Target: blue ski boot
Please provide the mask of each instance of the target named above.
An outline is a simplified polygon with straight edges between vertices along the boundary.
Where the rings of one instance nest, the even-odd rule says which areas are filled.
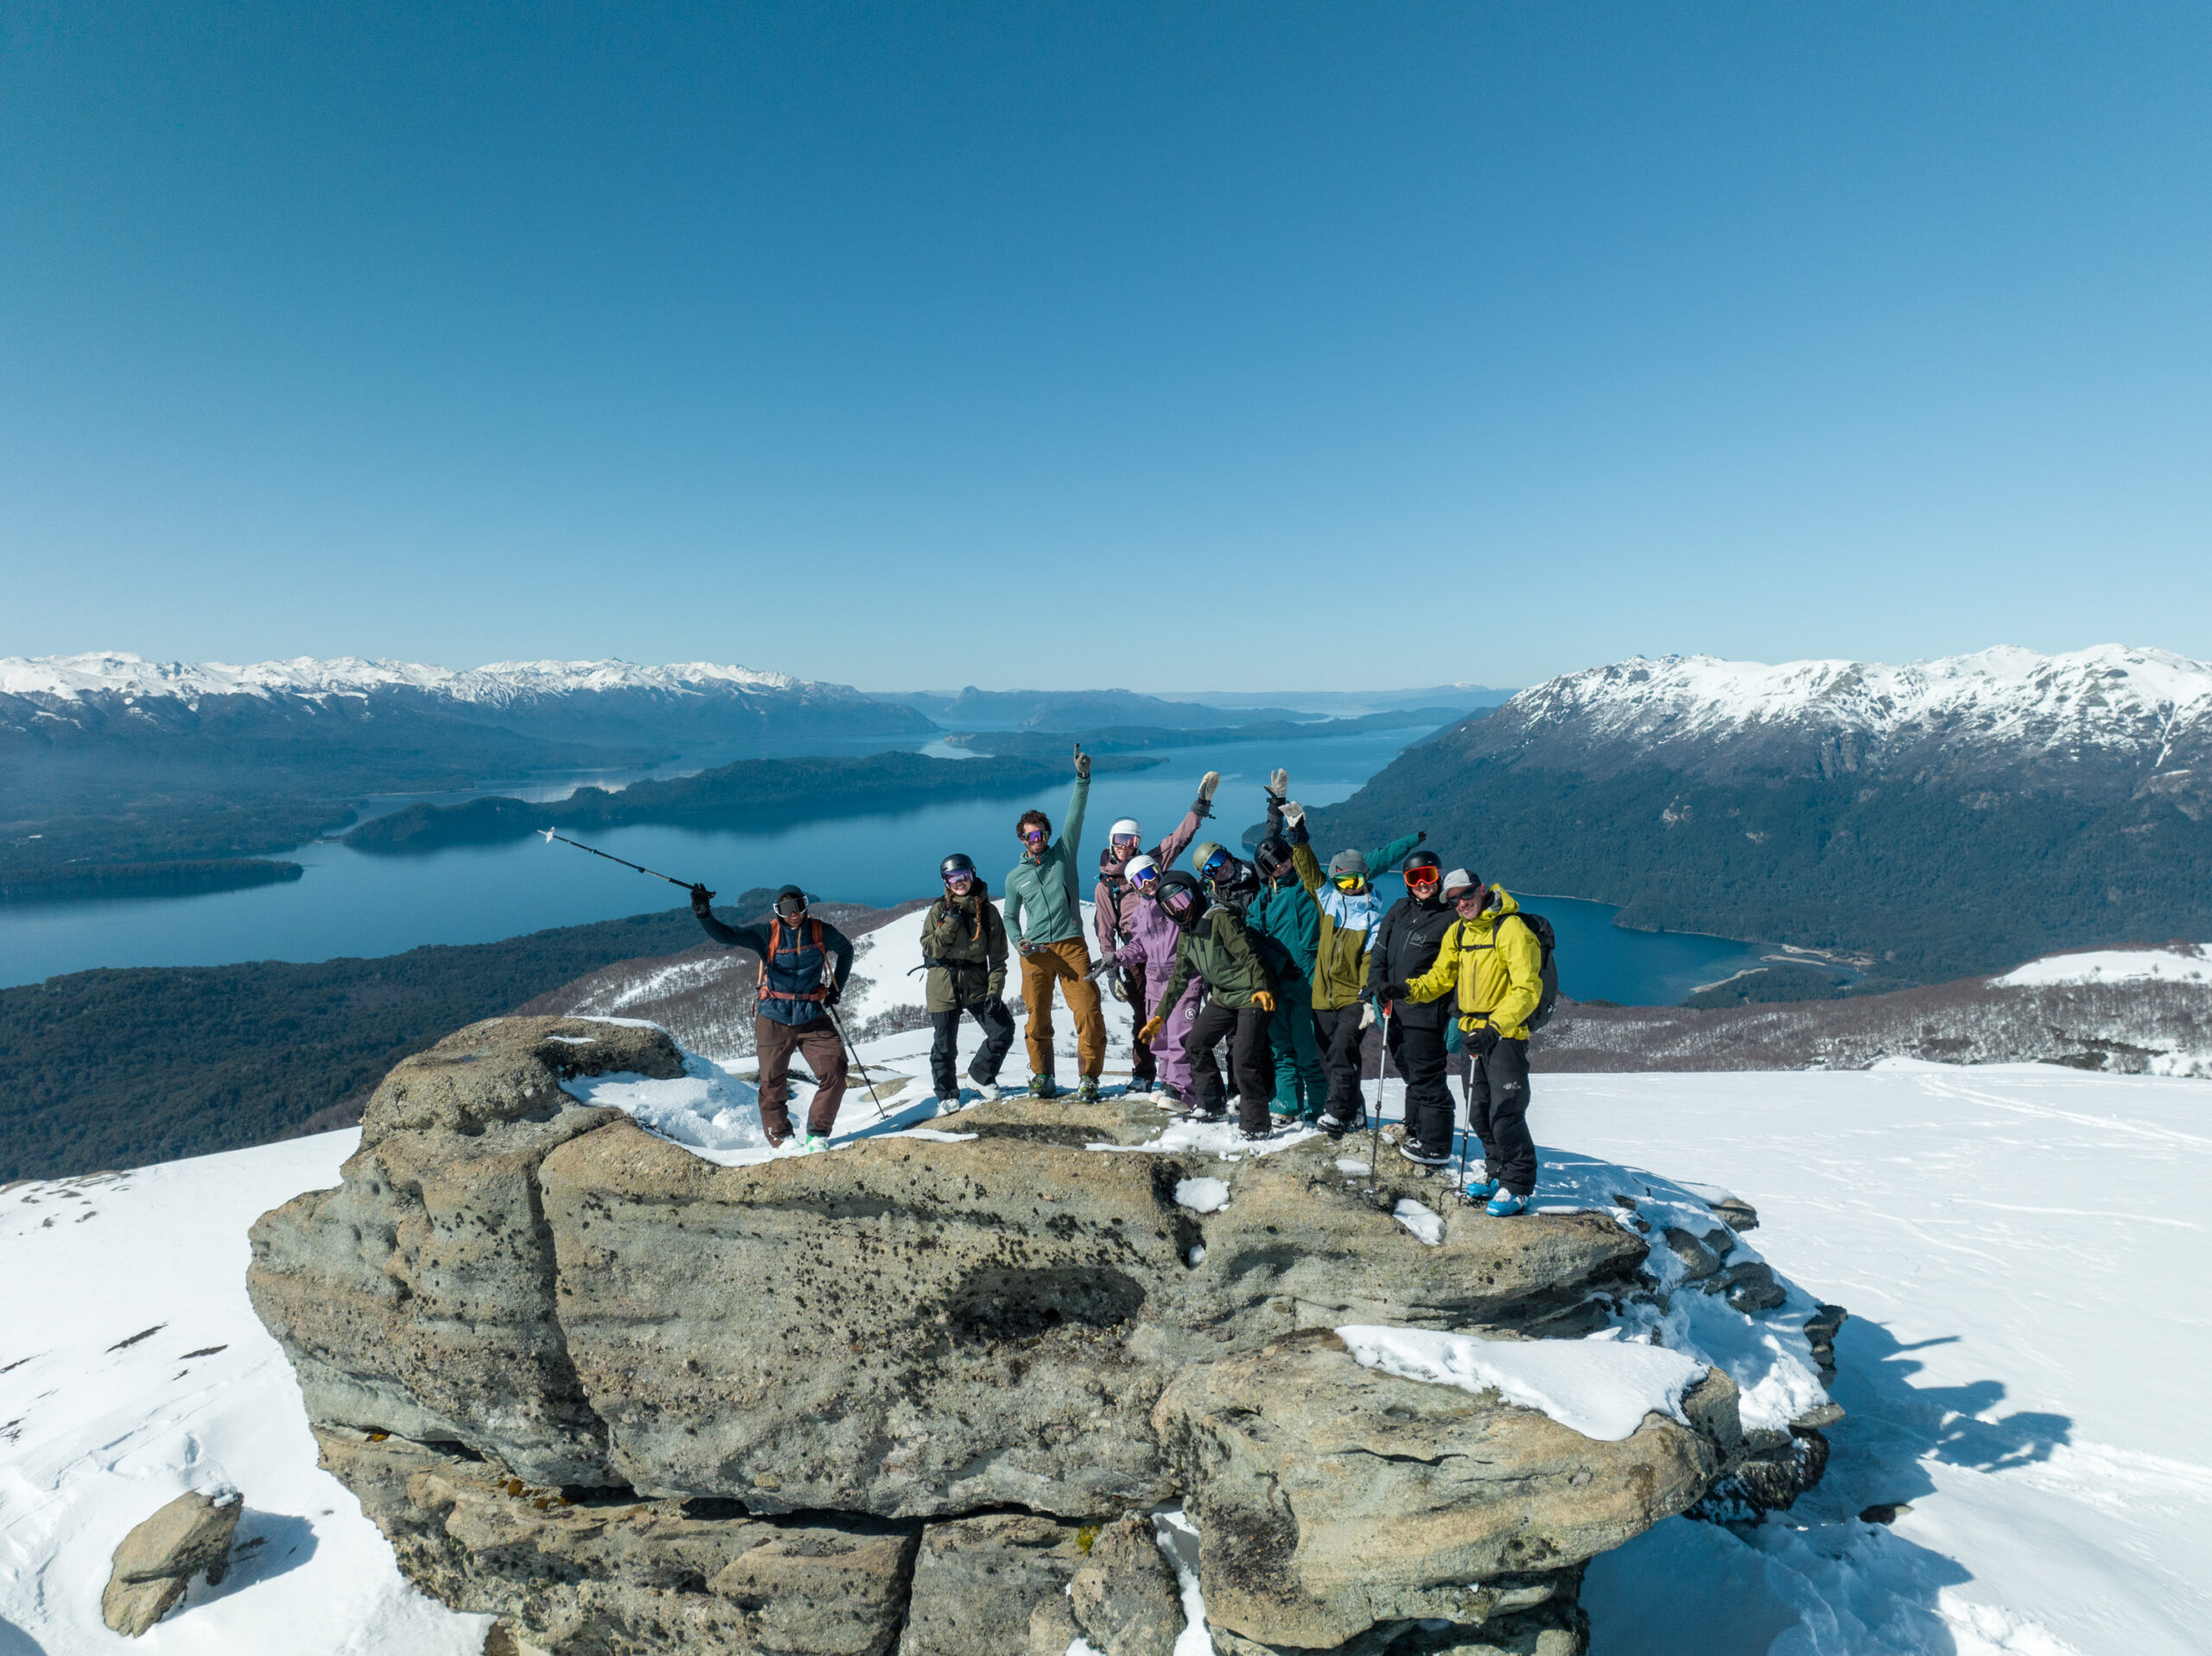
[[[1522,1214],[1527,1208],[1529,1197],[1501,1188],[1492,1196],[1484,1210],[1488,1215],[1495,1217],[1514,1216]]]
[[[1470,1177],[1464,1188],[1463,1199],[1470,1204],[1480,1204],[1487,1202],[1497,1194],[1500,1187],[1496,1180],[1482,1175]]]

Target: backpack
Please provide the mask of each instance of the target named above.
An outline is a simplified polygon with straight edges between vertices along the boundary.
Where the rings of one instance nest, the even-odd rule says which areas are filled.
[[[808,1000],[818,1003],[827,1001],[828,982],[820,982],[815,990],[800,993],[770,987],[768,975],[771,964],[782,951],[785,923],[780,914],[771,918],[768,953],[762,957],[756,986],[756,999]],[[808,947],[823,956],[822,976],[826,980],[830,970],[821,921],[810,916],[805,931],[797,933],[809,941],[798,946],[802,954]]]
[[[1558,996],[1558,976],[1554,955],[1556,936],[1551,924],[1544,917],[1524,910],[1516,910],[1517,916],[1529,928],[1540,945],[1540,974],[1542,990],[1538,1006],[1525,1022],[1531,1034],[1542,1028],[1553,1017]]]

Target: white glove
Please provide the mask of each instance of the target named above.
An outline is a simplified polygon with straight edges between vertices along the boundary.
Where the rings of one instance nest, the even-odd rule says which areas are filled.
[[[1280,799],[1287,795],[1288,779],[1287,769],[1277,768],[1271,773],[1268,791]]]
[[[1359,1029],[1363,1031],[1375,1025],[1376,1021],[1376,1015],[1372,1001],[1364,1001],[1363,1005]]]
[[[1202,777],[1198,790],[1198,797],[1201,802],[1210,803],[1219,784],[1220,776],[1218,771],[1210,771]]]
[[[1306,815],[1305,808],[1299,802],[1288,801],[1282,808],[1282,814],[1286,822],[1293,826],[1302,826]]]

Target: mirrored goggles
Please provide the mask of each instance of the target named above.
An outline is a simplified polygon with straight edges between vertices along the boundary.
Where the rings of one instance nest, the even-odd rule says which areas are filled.
[[[776,906],[778,913],[787,919],[803,916],[806,911],[806,904],[803,898],[787,897],[779,900]]]
[[[1026,842],[1033,846],[1042,844],[1046,837],[1046,831],[1039,828],[1033,827],[1021,832],[1020,838]]]
[[[972,885],[975,877],[972,872],[968,870],[957,870],[947,872],[944,877],[944,882],[949,888],[957,891],[964,890]]]
[[[1349,893],[1357,891],[1364,882],[1363,878],[1357,875],[1336,876],[1334,883],[1340,891]]]
[[[1188,912],[1196,902],[1194,895],[1185,888],[1179,886],[1170,889],[1160,899],[1161,904],[1169,913],[1179,917]]]
[[[1135,871],[1131,877],[1132,883],[1141,888],[1149,887],[1156,884],[1160,877],[1159,869],[1155,866]]]
[[[1211,879],[1217,877],[1228,868],[1231,859],[1225,851],[1217,851],[1209,856],[1200,871],[1203,876]]]
[[[1406,871],[1403,877],[1408,886],[1418,891],[1426,891],[1438,886],[1440,882],[1440,872],[1432,867],[1420,866]]]
[[[1132,852],[1138,847],[1141,842],[1141,835],[1135,834],[1118,834],[1110,836],[1110,842],[1115,848]]]

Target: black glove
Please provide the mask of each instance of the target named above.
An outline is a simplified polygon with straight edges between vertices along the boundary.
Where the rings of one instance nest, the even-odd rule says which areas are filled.
[[[695,883],[690,888],[691,908],[695,915],[703,917],[709,915],[711,901],[715,893],[699,884]]]
[[[1090,757],[1081,749],[1080,745],[1077,744],[1074,750],[1074,765],[1078,779],[1087,780],[1090,775],[1091,763]]]
[[[833,1007],[840,1003],[843,991],[842,983],[833,982],[827,988],[824,993],[823,1005]]]
[[[1383,984],[1381,992],[1382,998],[1388,1002],[1411,1002],[1409,985],[1401,980]]]
[[[1417,830],[1416,836],[1416,844],[1424,843],[1427,837],[1426,829]]]
[[[1500,1044],[1503,1037],[1495,1027],[1485,1025],[1465,1035],[1465,1044],[1470,1051],[1478,1057],[1487,1057]]]

